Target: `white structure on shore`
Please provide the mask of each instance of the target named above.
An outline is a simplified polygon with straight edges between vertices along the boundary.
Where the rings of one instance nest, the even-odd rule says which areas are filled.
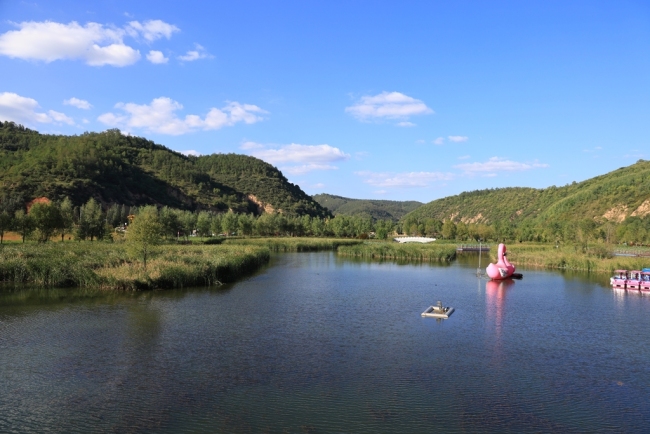
[[[432,242],[437,240],[435,238],[423,237],[397,237],[393,240],[402,243],[407,243],[411,242],[426,243]]]

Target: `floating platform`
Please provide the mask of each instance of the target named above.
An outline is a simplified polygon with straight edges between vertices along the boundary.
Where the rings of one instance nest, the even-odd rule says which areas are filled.
[[[437,306],[431,306],[424,311],[421,315],[423,317],[429,317],[446,319],[456,310],[452,307],[443,307],[440,301]]]

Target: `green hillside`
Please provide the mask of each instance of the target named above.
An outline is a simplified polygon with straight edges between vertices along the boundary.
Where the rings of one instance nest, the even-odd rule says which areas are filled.
[[[521,239],[554,239],[567,232],[590,232],[594,227],[602,233],[608,232],[619,225],[634,227],[639,239],[645,239],[644,231],[650,218],[650,161],[639,160],[637,163],[585,181],[560,187],[552,186],[544,189],[524,188],[506,188],[472,191],[436,200],[420,207],[403,217],[402,223],[405,228],[434,226],[433,221],[450,221],[458,224],[491,226],[498,233],[512,233],[517,227]],[[608,233],[602,238],[611,239]]]
[[[296,185],[290,183],[278,169],[254,157],[231,154],[216,154],[198,157],[188,157],[141,137],[125,136],[118,130],[110,130],[100,133],[85,133],[79,136],[45,135],[10,122],[0,122],[0,202],[25,203],[36,197],[44,196],[56,200],[69,196],[77,206],[92,197],[105,205],[115,203],[130,205],[154,204],[189,210],[204,209],[219,211],[251,212],[259,214],[265,211],[278,211],[290,216],[303,215],[326,217],[329,213]]]
[[[585,181],[560,187],[552,186],[545,189],[521,188],[507,188],[473,191],[433,201],[416,209],[403,218],[413,220],[434,219],[468,223],[482,223],[486,224],[507,223],[519,224],[524,222],[542,225],[551,222],[564,222],[590,219],[600,224],[610,221],[619,223],[630,217],[644,217],[650,213],[650,161],[639,160],[637,163]]]
[[[390,219],[397,221],[403,216],[421,206],[422,202],[412,201],[367,200],[359,199],[353,199],[327,194],[320,194],[313,196],[314,200],[331,211],[335,215],[343,215],[370,216],[375,219],[384,220]]]

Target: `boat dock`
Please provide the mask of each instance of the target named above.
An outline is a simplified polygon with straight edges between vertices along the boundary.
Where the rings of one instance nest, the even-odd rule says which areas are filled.
[[[486,252],[490,250],[490,249],[489,245],[481,244],[464,244],[457,246],[457,252]]]

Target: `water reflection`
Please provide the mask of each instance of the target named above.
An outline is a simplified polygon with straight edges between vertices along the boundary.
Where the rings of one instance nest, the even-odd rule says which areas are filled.
[[[511,279],[504,279],[506,280],[497,281],[491,280],[486,282],[486,312],[489,322],[495,324],[495,332],[497,340],[500,340],[505,312],[506,295],[509,290],[514,285],[514,281]]]

